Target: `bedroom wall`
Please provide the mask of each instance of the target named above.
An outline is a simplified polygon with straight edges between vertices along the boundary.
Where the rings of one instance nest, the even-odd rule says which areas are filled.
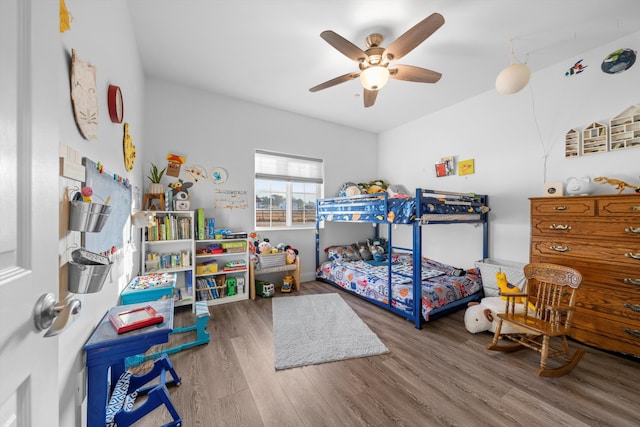
[[[105,169],[130,180],[134,186],[139,188],[142,184],[142,159],[144,155],[143,114],[144,92],[144,77],[125,0],[100,1],[64,0],[73,17],[70,30],[60,34],[60,45],[57,57],[58,92],[60,133],[60,156],[72,161],[87,157],[104,165]],[[82,309],[65,331],[52,339],[59,340],[59,383],[60,426],[77,426],[86,425],[86,375],[84,345],[97,324],[109,308],[117,304],[119,293],[137,270],[138,253],[134,252],[135,246],[125,244],[113,257],[113,266],[100,293],[71,295],[81,301]],[[71,49],[75,49],[80,59],[96,67],[96,85],[98,100],[98,138],[90,141],[83,138],[75,122],[70,93],[70,67]],[[59,247],[58,257],[60,262],[59,296],[61,300],[68,296],[67,262],[70,257],[72,245],[80,242],[80,232],[67,230],[68,189],[81,184],[77,181],[61,177],[59,181],[60,218]],[[110,83],[121,87],[125,104],[124,121],[130,123],[130,133],[137,150],[138,158],[131,173],[126,172],[123,161],[123,125],[110,122],[107,105],[107,88]],[[125,226],[124,235],[132,231]]]
[[[610,76],[600,71],[601,60],[618,48],[636,49],[640,44],[640,32],[617,41],[577,55],[533,74],[529,86],[517,94],[505,96],[492,90],[471,99],[381,134],[379,138],[379,175],[392,183],[403,184],[408,188],[421,187],[442,190],[483,193],[490,195],[490,240],[489,257],[524,262],[529,260],[529,197],[542,196],[545,182],[563,182],[570,176],[604,176],[622,179],[634,185],[640,185],[640,147],[566,159],[564,155],[564,139],[566,132],[573,128],[581,131],[595,121],[609,125],[609,120],[631,106],[640,103],[640,97],[636,89],[639,81],[640,67],[637,63],[626,72]],[[473,267],[473,261],[481,258],[481,235],[478,229],[468,225],[432,226],[424,228],[424,255],[458,266]],[[458,160],[475,159],[475,175],[435,178],[434,165],[441,157],[452,155]],[[588,67],[583,73],[570,77],[564,75],[565,71],[581,58]],[[611,194],[615,192],[611,186],[597,184],[594,192]],[[396,237],[407,240],[410,236],[399,233]],[[530,62],[535,63],[535,53],[530,55]]]
[[[170,153],[186,156],[186,163],[182,166],[179,178],[165,177],[162,182],[166,185],[179,179],[194,183],[189,190],[191,210],[203,206],[207,217],[213,216],[217,227],[228,227],[234,230],[252,231],[254,227],[254,149],[262,149],[324,159],[325,171],[325,196],[334,196],[342,183],[348,180],[370,180],[375,178],[375,166],[377,162],[377,135],[287,112],[261,106],[175,84],[155,78],[148,78],[146,82],[145,135],[146,156],[141,160],[146,174],[151,162],[162,167],[167,166],[166,155]],[[315,268],[315,230],[308,229],[260,232],[273,243],[283,242],[296,247],[300,252],[303,280],[313,280]],[[215,208],[217,190],[246,192],[247,207],[236,209]],[[216,184],[209,179],[194,180],[185,170],[194,166],[201,166],[208,174],[213,168],[222,167],[229,177],[224,184]],[[321,236],[328,242],[354,242],[362,233],[357,225],[339,230],[331,230]]]

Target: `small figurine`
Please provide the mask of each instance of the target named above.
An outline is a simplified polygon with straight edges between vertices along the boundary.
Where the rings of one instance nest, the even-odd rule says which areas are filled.
[[[627,188],[633,189],[636,193],[640,193],[640,188],[629,184],[623,181],[617,179],[613,179],[605,177],[598,177],[594,178],[594,182],[599,182],[603,184],[608,184],[614,186],[615,189],[618,190],[618,194],[620,194]]]

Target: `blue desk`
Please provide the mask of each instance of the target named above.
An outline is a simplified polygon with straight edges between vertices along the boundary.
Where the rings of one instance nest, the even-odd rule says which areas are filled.
[[[154,345],[168,342],[171,333],[173,329],[173,317],[174,303],[173,299],[160,300],[114,307],[107,312],[98,325],[84,347],[86,354],[86,364],[88,372],[87,413],[88,427],[105,427],[106,407],[110,393],[109,384],[113,385],[125,370],[125,358],[131,356],[144,353]],[[118,335],[109,320],[110,315],[150,304],[157,312],[162,314],[165,320],[161,323]],[[109,368],[111,369],[109,382]]]

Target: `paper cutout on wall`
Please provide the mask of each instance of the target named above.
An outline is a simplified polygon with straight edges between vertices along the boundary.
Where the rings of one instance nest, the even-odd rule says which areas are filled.
[[[169,153],[167,156],[168,165],[166,171],[167,176],[178,177],[180,172],[181,166],[186,160],[184,156],[180,156],[175,154]]]
[[[66,7],[65,0],[60,0],[59,8],[60,20],[60,25],[59,32],[62,33],[66,31],[70,30],[70,23],[73,19],[73,17]]]
[[[93,140],[97,138],[98,128],[98,102],[96,88],[96,67],[89,64],[79,59],[76,51],[72,48],[71,71],[71,95],[75,119],[81,133],[86,140]]]

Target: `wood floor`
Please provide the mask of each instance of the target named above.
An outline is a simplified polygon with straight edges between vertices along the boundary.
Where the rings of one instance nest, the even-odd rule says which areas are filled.
[[[211,307],[212,316],[209,322],[210,344],[174,354],[170,357],[183,382],[179,387],[170,387],[171,398],[186,426],[517,426],[640,426],[640,362],[572,343],[572,348],[584,348],[588,352],[573,372],[561,378],[538,378],[535,373],[539,360],[536,353],[526,350],[509,354],[487,351],[484,346],[491,340],[491,333],[470,334],[464,327],[463,310],[428,323],[420,331],[404,319],[324,283],[303,283],[301,293],[277,294],[278,298],[306,294],[337,292],[371,328],[390,350],[389,354],[278,371],[274,371],[271,299],[259,299]],[[134,425],[156,427],[171,420],[165,409],[158,409]],[[177,313],[175,326],[193,323],[193,315],[189,311]],[[175,335],[169,345],[194,338]]]

